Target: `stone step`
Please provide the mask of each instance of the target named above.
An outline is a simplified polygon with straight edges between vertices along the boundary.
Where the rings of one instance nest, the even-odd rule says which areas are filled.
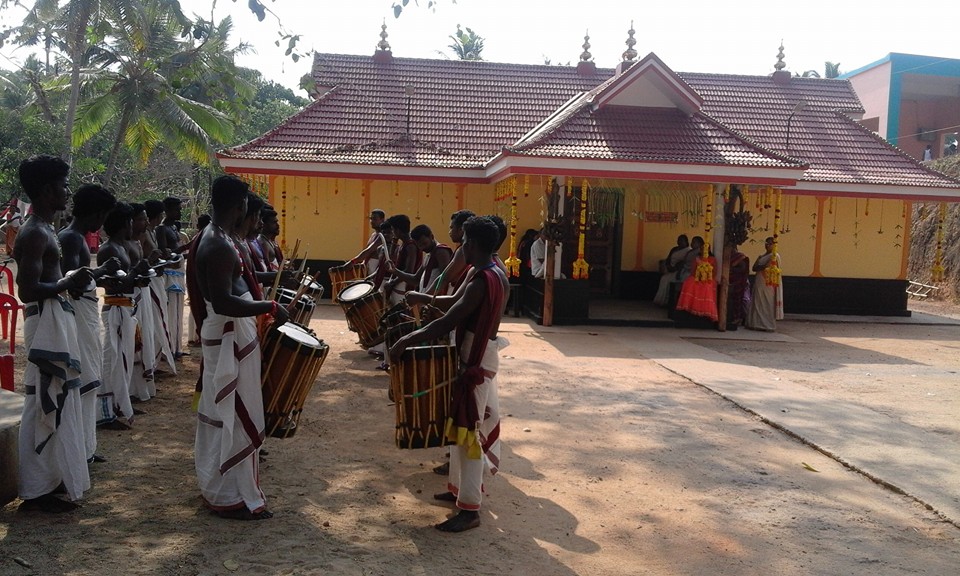
[[[0,507],[16,498],[18,494],[18,439],[24,399],[23,395],[5,390],[0,390]]]

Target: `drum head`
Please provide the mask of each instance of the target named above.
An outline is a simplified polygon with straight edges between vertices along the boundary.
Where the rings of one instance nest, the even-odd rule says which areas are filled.
[[[286,336],[292,339],[298,343],[304,345],[314,348],[320,347],[321,343],[317,338],[310,334],[302,327],[296,324],[288,322],[280,326],[277,330]]]
[[[306,286],[310,290],[316,291],[318,290],[322,290],[322,285],[314,281],[307,279],[309,278],[304,278],[301,282],[301,286]]]
[[[338,301],[349,302],[356,301],[374,291],[374,287],[372,283],[367,281],[362,281],[353,283],[341,290],[338,296]]]

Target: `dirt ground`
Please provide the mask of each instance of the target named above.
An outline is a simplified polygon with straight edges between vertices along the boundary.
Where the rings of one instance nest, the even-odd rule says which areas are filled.
[[[0,574],[301,575],[395,575],[470,574],[555,576],[670,575],[802,575],[955,574],[960,563],[960,531],[911,500],[883,488],[690,381],[644,358],[631,338],[640,328],[542,328],[522,319],[508,319],[502,330],[512,345],[501,352],[500,392],[504,448],[501,474],[488,481],[480,528],[460,535],[442,534],[431,527],[451,514],[452,507],[431,500],[446,484],[430,469],[443,461],[442,449],[401,450],[394,447],[394,408],[386,397],[388,375],[374,369],[376,362],[357,346],[338,306],[321,306],[310,325],[332,350],[308,401],[299,433],[290,440],[269,439],[260,478],[275,518],[257,523],[217,519],[201,507],[193,466],[195,414],[189,409],[199,353],[185,359],[178,378],[161,381],[159,397],[145,404],[132,432],[100,431],[100,451],[109,461],[91,466],[93,486],[78,512],[60,516],[17,512],[16,501],[0,510]],[[937,428],[946,442],[957,442],[958,327],[789,322],[779,326],[799,343],[699,339],[697,343],[731,356],[731,371],[740,360],[765,367],[813,389],[830,391],[898,414],[917,425]]]

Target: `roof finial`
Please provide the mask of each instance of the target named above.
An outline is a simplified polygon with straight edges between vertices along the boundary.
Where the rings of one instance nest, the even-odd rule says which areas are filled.
[[[380,35],[381,40],[377,45],[377,49],[383,51],[390,51],[391,48],[387,40],[388,35],[386,31],[387,27],[384,19],[383,23],[381,28],[382,28]]]
[[[584,50],[580,57],[580,61],[585,62],[589,62],[592,58],[592,54],[588,51],[591,46],[589,42],[589,30],[587,30],[584,39],[584,43],[582,46]]]
[[[775,70],[779,71],[784,69],[786,65],[784,61],[784,50],[783,41],[781,38],[781,42],[779,47],[779,51],[777,57],[777,61],[775,65]]]
[[[633,27],[633,21],[631,21],[631,26],[628,32],[628,38],[625,43],[629,47],[622,55],[623,61],[628,61],[632,62],[638,55],[637,51],[634,48],[637,42],[634,38],[635,31]]]

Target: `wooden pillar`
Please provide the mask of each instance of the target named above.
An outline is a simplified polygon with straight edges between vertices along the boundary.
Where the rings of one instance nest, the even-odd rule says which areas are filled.
[[[726,225],[728,214],[732,209],[730,207],[734,202],[725,202],[723,194],[724,185],[716,185],[713,190],[714,198],[713,206],[722,206],[723,210],[714,210],[715,217],[714,226],[714,246],[723,246],[719,252],[720,278],[718,293],[718,330],[722,332],[726,331],[728,311],[727,302],[728,303],[730,263],[734,247],[726,241]]]

